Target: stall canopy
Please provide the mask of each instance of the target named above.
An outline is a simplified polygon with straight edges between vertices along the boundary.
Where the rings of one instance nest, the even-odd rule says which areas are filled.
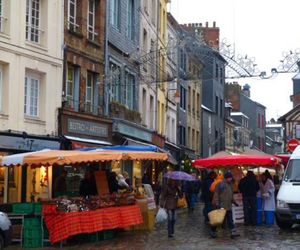
[[[168,159],[168,155],[165,153],[147,152],[125,151],[111,151],[107,150],[103,151],[91,151],[87,152],[77,151],[51,150],[44,150],[30,153],[18,154],[8,156],[4,156],[1,160],[1,164],[0,165],[5,166],[22,166],[20,165],[35,167],[55,165],[68,165],[84,163],[100,162],[116,160],[160,160],[164,161]]]
[[[213,157],[202,159],[198,159],[194,161],[192,163],[194,167],[201,168],[201,167],[208,168],[226,167],[235,166],[262,166],[275,167],[280,166],[281,159],[277,157],[273,156],[265,155],[233,155],[229,156],[217,157]]]
[[[289,160],[291,155],[289,154],[279,154],[275,155],[275,156],[281,159],[283,164],[286,166]]]

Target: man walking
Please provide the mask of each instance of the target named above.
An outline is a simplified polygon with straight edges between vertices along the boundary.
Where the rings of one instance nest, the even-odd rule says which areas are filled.
[[[213,198],[213,206],[216,208],[222,208],[226,209],[225,221],[227,222],[227,226],[231,231],[231,238],[235,238],[236,237],[240,235],[236,232],[235,226],[233,221],[232,208],[232,203],[238,206],[238,204],[234,201],[233,194],[233,189],[232,185],[233,177],[231,173],[227,172],[224,176],[224,181],[220,182],[216,187]],[[217,236],[216,231],[217,227],[213,226],[211,228],[211,235],[214,239]]]
[[[248,171],[246,177],[242,178],[239,184],[239,189],[242,194],[243,200],[244,217],[245,223],[246,226],[251,225],[256,225],[256,207],[257,193],[259,190],[259,184],[257,180],[256,181],[256,177],[252,171]]]

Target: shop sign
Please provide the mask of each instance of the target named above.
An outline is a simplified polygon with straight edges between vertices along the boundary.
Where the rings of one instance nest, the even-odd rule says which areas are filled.
[[[101,124],[93,122],[86,121],[70,118],[68,118],[68,132],[70,133],[86,135],[91,136],[104,137],[108,137],[108,125],[104,124]]]
[[[114,123],[113,130],[115,132],[117,132],[128,136],[133,137],[144,140],[145,141],[152,142],[152,134],[149,132],[129,125],[124,123]]]
[[[46,140],[40,139],[26,138],[25,139],[21,137],[12,136],[0,135],[0,148],[5,149],[17,150],[32,151],[37,151],[41,150],[46,149],[58,150],[60,148],[60,144],[58,141]]]
[[[296,139],[290,139],[287,144],[287,147],[289,151],[293,152],[299,144],[299,141]]]
[[[152,142],[153,144],[158,146],[162,148],[165,146],[165,139],[161,136],[155,133],[153,133],[152,136]]]

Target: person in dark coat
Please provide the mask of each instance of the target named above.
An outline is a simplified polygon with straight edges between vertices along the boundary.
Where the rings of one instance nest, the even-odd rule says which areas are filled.
[[[90,196],[97,195],[97,188],[95,178],[92,172],[90,171],[86,171],[84,178],[84,179],[81,180],[80,185],[79,191],[80,195],[85,197],[86,196]]]
[[[119,187],[117,178],[117,174],[114,172],[110,172],[108,175],[108,179],[109,191],[111,194],[114,193],[118,192]]]
[[[168,236],[169,238],[174,237],[174,230],[176,218],[176,212],[178,197],[182,198],[182,193],[176,181],[169,178],[167,183],[163,185],[162,190],[161,197],[160,206],[166,209],[168,216]]]
[[[255,225],[256,223],[256,207],[257,193],[259,190],[259,184],[257,180],[256,181],[256,177],[252,171],[248,171],[246,177],[242,178],[239,184],[239,189],[242,194],[243,199],[243,203],[244,215],[245,225]]]
[[[196,178],[195,179],[194,181],[186,181],[184,184],[184,191],[186,198],[187,203],[189,212],[193,213],[195,206],[196,201],[197,203],[197,196],[199,192],[200,186],[200,181],[197,179],[195,174],[192,175]]]
[[[202,184],[201,199],[204,203],[203,214],[205,218],[205,223],[208,224],[209,222],[208,214],[211,210],[212,212],[212,204],[213,194],[210,190],[210,187],[211,185],[214,181],[217,175],[214,171],[213,171],[208,174],[208,175],[204,180]]]
[[[54,197],[58,197],[64,195],[64,194],[67,190],[66,179],[67,175],[67,171],[65,170],[63,170],[59,176],[55,179],[53,191],[54,191]]]

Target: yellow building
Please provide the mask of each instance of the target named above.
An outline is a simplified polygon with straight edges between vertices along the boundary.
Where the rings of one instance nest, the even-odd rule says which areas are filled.
[[[166,113],[166,94],[167,96],[166,89],[166,55],[167,47],[166,49],[167,41],[167,5],[171,0],[159,0],[159,12],[158,19],[159,23],[158,28],[158,58],[159,58],[158,62],[157,83],[158,81],[157,92],[157,130],[160,135],[165,135]]]

